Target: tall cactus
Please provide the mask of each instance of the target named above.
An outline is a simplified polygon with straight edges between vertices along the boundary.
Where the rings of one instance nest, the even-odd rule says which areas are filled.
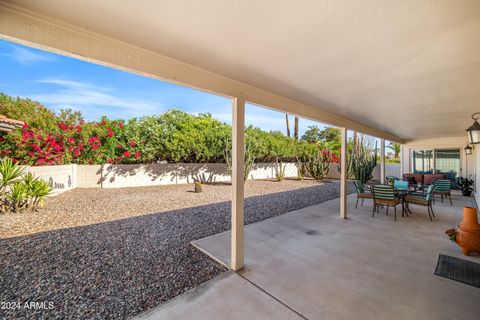
[[[277,181],[281,181],[284,180],[285,176],[286,165],[280,160],[279,162],[279,157],[276,157],[275,168],[275,177]]]
[[[248,178],[250,172],[251,172],[255,159],[255,158],[252,151],[251,143],[247,143],[245,146],[244,170],[244,180],[245,182]],[[228,172],[231,176],[232,172],[232,168],[231,143],[227,142],[226,147],[224,151],[224,158],[228,168]]]
[[[372,155],[369,148],[364,145],[363,140],[358,139],[357,135],[354,134],[353,142],[351,148],[348,153],[347,162],[347,179],[354,179],[359,180],[363,183],[366,183],[373,178],[373,171],[377,164],[377,143],[375,143],[374,154]],[[338,164],[338,171],[341,171],[341,166]]]
[[[329,151],[320,150],[316,147],[309,155],[308,153],[305,163],[305,167],[307,171],[310,175],[312,177],[316,180],[321,180],[326,177],[329,171],[332,158]]]

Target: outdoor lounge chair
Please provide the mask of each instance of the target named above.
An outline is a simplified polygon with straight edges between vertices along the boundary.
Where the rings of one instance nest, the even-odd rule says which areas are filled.
[[[451,181],[448,179],[438,179],[434,181],[434,185],[436,186],[433,194],[433,198],[436,195],[441,195],[441,202],[443,202],[443,198],[448,196],[450,201],[450,204],[453,205],[452,203],[451,192]]]
[[[388,209],[390,206],[394,207],[394,218],[396,222],[396,206],[401,203],[401,199],[396,195],[395,188],[391,186],[378,184],[372,186],[372,190],[374,202],[372,213],[372,217],[374,217],[375,211],[381,206],[387,206],[386,213],[388,216]]]
[[[433,200],[433,194],[435,190],[436,186],[434,185],[430,185],[426,193],[415,193],[407,194],[405,197],[405,204],[408,211],[409,209],[409,204],[421,205],[422,206],[427,206],[427,208],[430,220],[432,221],[432,216],[435,217],[433,210],[432,204]]]
[[[361,206],[363,206],[363,203],[364,199],[373,199],[373,194],[370,192],[365,190],[365,187],[361,181],[357,180],[355,180],[354,183],[356,189],[357,197],[355,208],[359,207],[358,206],[359,199],[361,199]]]

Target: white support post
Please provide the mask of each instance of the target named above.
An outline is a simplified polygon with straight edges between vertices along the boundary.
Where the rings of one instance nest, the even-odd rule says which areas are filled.
[[[231,219],[231,269],[237,271],[243,268],[244,264],[244,177],[244,159],[245,155],[244,142],[244,130],[245,108],[245,102],[243,98],[233,98],[232,123],[232,196]]]
[[[347,155],[347,128],[341,128],[341,162],[340,185],[340,217],[347,220]]]
[[[404,152],[405,152],[403,143],[402,145],[401,143],[400,148],[400,178],[403,178],[403,174],[405,173],[405,168],[404,170],[405,163]],[[409,170],[406,171],[409,172]]]
[[[385,139],[381,138],[383,139],[380,139],[380,179],[381,183],[385,183]]]

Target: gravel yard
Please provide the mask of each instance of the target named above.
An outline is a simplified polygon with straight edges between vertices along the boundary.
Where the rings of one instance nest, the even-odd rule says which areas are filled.
[[[0,310],[0,318],[43,319],[122,319],[130,317],[166,301],[177,295],[214,277],[225,269],[190,245],[191,241],[225,231],[230,228],[230,185],[206,185],[202,194],[191,193],[193,186],[177,185],[175,186],[120,189],[78,189],[50,199],[46,207],[34,213],[0,215],[0,302],[20,303],[22,307],[13,310]],[[251,181],[246,184],[246,200],[245,219],[248,224],[338,197],[338,182],[324,182],[287,180],[282,182],[262,181]],[[32,310],[23,307],[24,302],[44,302],[53,302],[53,310]]]

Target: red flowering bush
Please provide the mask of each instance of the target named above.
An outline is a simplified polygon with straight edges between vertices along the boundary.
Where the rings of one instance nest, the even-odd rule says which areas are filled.
[[[15,163],[27,165],[49,165],[74,163],[81,164],[122,163],[135,163],[141,161],[141,155],[137,143],[125,134],[125,127],[122,121],[111,121],[105,118],[98,122],[85,122],[80,118],[69,122],[59,121],[56,129],[46,132],[38,128],[32,128],[26,122],[23,128],[10,133],[0,139],[0,154],[11,157]]]

